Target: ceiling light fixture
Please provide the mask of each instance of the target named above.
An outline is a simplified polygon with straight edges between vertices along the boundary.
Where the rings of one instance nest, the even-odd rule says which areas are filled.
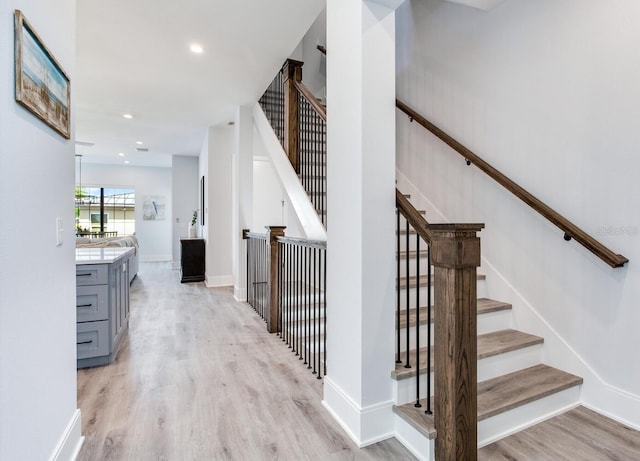
[[[202,45],[201,45],[197,43],[193,43],[190,45],[190,49],[192,53],[197,54],[202,54],[204,50],[203,49]]]
[[[124,157],[125,155],[125,154],[121,152],[117,154],[119,155],[117,156]]]
[[[129,164],[130,163],[129,160],[125,160],[124,162],[125,164]]]
[[[136,141],[137,146],[138,145],[142,145],[144,143],[141,141]]]
[[[123,114],[123,118],[128,119],[132,119],[133,117],[134,116],[128,113],[124,113],[126,114]]]

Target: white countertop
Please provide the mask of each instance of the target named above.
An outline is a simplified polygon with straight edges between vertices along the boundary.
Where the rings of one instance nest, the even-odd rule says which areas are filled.
[[[102,247],[98,248],[76,248],[76,265],[93,264],[109,264],[117,261],[128,255],[132,255],[134,251],[134,247]]]

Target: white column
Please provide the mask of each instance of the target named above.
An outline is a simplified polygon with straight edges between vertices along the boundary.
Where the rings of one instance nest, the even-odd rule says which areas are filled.
[[[246,301],[246,250],[245,243],[242,238],[242,229],[251,229],[253,212],[253,119],[251,107],[242,106],[237,109],[235,124],[236,144],[233,156],[233,198],[232,213],[233,227],[232,231],[233,259],[234,296],[237,301]]]
[[[227,126],[210,127],[208,133],[208,153],[207,172],[205,180],[206,195],[205,199],[206,217],[206,285],[210,287],[229,286],[233,285],[232,250],[232,155],[234,148],[234,128]]]
[[[392,5],[359,0],[327,0],[327,7],[328,211],[327,324],[327,375],[324,386],[324,404],[360,447],[393,436],[392,391],[390,373],[394,366],[395,244],[395,7],[402,2],[394,1]]]

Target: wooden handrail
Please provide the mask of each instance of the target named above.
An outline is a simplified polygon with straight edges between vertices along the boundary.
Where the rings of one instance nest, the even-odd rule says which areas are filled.
[[[396,187],[396,206],[400,212],[427,244],[431,244],[432,233],[429,228],[429,224],[426,220],[401,192]]]
[[[327,242],[319,240],[312,240],[301,238],[283,236],[276,239],[278,243],[282,243],[296,245],[311,248],[327,249]]]
[[[268,240],[268,236],[266,233],[262,234],[253,232],[249,232],[247,229],[243,230],[243,239],[248,239],[250,238],[262,240]]]
[[[317,45],[316,49],[322,53],[322,54],[326,56],[327,55],[327,51],[325,47],[322,45]]]
[[[527,191],[439,128],[427,120],[413,109],[396,98],[396,106],[412,120],[417,122],[465,158],[468,164],[473,163],[478,168],[559,228],[564,232],[565,240],[574,239],[611,267],[616,268],[624,266],[629,260],[621,254],[617,254],[599,242],[577,226]]]
[[[325,106],[320,103],[309,89],[301,82],[295,80],[294,84],[296,88],[299,92],[307,101],[312,107],[319,116],[326,122],[326,110]]]

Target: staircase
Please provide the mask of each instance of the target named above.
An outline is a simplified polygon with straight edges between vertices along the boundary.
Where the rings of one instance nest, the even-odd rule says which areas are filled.
[[[580,398],[581,378],[544,364],[542,360],[544,338],[513,329],[510,304],[487,298],[487,282],[484,276],[478,275],[477,286],[478,298],[477,305],[478,445],[483,446],[578,405]],[[426,398],[433,399],[433,383],[431,387],[431,395],[427,395],[427,375],[433,380],[433,355],[438,346],[432,342],[430,367],[427,371],[427,349],[423,340],[420,352],[419,384],[417,380],[415,366],[405,368],[407,354],[406,335],[409,334],[409,363],[416,364],[416,329],[419,317],[420,338],[426,338],[430,328],[432,339],[434,314],[432,306],[431,324],[427,322],[426,290],[429,286],[427,276],[415,277],[416,262],[412,260],[407,274],[406,259],[418,256],[412,237],[408,247],[404,244],[397,257],[403,261],[398,282],[401,299],[405,299],[408,289],[411,304],[408,314],[404,308],[400,312],[400,339],[402,363],[397,363],[391,373],[393,384],[396,437],[420,459],[433,460],[436,434],[433,415],[425,414]],[[427,268],[426,250],[421,249],[419,254],[421,267]],[[420,386],[420,406],[416,407],[416,388]],[[415,291],[418,286],[422,288],[418,307]]]
[[[581,378],[542,363],[544,338],[513,329],[513,323],[510,304],[488,298],[487,280],[481,275],[477,276],[477,390],[478,446],[482,446],[579,405]],[[397,284],[401,297],[411,303],[408,310],[402,309],[398,317],[399,328],[398,335],[399,353],[402,363],[390,364],[393,385],[395,429],[395,436],[420,459],[433,460],[437,436],[433,414],[425,414],[426,403],[433,400],[433,356],[439,345],[432,342],[430,350],[431,360],[424,342],[418,345],[416,329],[421,338],[433,337],[433,314],[429,323],[427,314],[434,309],[428,305],[426,292],[431,290],[430,275],[416,274],[416,266],[427,267],[427,249],[415,247],[417,238],[402,239],[397,258],[403,262],[399,266]],[[301,73],[291,68],[297,63],[289,62],[260,101],[286,151],[288,147],[296,151],[287,153],[321,220],[326,227],[326,111],[301,84]],[[314,308],[320,298],[324,304],[324,291],[317,292],[312,289],[308,292],[289,292],[282,300],[281,336],[300,360],[316,373],[315,364],[324,363],[325,369],[322,373],[318,364],[318,379],[326,372],[324,311]],[[287,93],[296,93],[297,114],[290,117],[286,114],[293,104],[280,102]],[[286,125],[296,122],[295,140],[292,144]],[[416,231],[399,229],[399,234],[416,236]],[[421,294],[415,294],[418,288],[423,288]],[[415,366],[418,354],[420,367]],[[415,364],[408,369],[406,362]],[[425,213],[414,210],[417,216]],[[427,386],[429,376],[432,384]]]

